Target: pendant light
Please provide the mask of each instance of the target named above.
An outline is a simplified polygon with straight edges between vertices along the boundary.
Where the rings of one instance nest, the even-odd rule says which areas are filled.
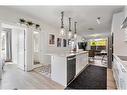
[[[71,18],[69,18],[69,27],[68,38],[70,39],[72,36],[71,24]]]
[[[74,29],[75,27],[74,37],[76,40],[77,36],[77,32],[76,28],[77,22],[74,22]]]
[[[65,35],[65,31],[63,21],[64,11],[62,11],[61,14],[61,26],[60,35],[63,36]]]
[[[97,21],[98,24],[102,23],[100,21],[101,17],[98,17],[96,21]]]

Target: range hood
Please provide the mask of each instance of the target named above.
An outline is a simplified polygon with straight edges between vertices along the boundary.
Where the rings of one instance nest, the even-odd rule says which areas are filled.
[[[127,16],[121,25],[121,29],[125,29],[127,26]]]

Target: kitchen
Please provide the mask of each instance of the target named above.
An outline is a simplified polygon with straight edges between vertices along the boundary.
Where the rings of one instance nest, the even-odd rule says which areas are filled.
[[[123,10],[124,6],[82,6],[78,7],[74,6],[40,6],[36,7],[30,6],[23,6],[25,7],[19,6],[11,6],[13,7],[5,6],[1,6],[0,9],[1,15],[0,13],[1,24],[5,23],[8,24],[12,24],[8,22],[12,22],[15,27],[15,25],[18,27],[22,27],[21,31],[19,31],[23,34],[20,36],[26,39],[24,41],[20,39],[23,43],[19,50],[26,51],[24,53],[23,59],[24,58],[22,61],[18,60],[18,66],[20,62],[21,63],[18,67],[23,71],[25,71],[25,73],[34,71],[38,73],[47,78],[47,75],[49,80],[54,82],[54,81],[63,86],[63,90],[64,89],[83,72],[92,65],[89,62],[89,49],[91,49],[88,42],[86,46],[86,43],[89,40],[100,39],[104,38],[107,39],[110,35],[111,33],[110,28],[112,24],[112,31],[112,32],[120,30],[117,28],[120,27],[121,23],[124,18],[120,19],[118,19],[122,21],[118,21],[117,19],[123,17],[125,13],[121,13]],[[107,67],[101,67],[103,72],[104,71],[101,78],[96,78],[100,80],[104,78],[104,80],[101,80],[102,84],[104,84],[104,85],[103,89],[107,89],[106,84],[107,80],[106,79],[107,75],[106,74]],[[114,34],[114,47],[115,52],[119,49],[116,43],[118,39],[118,35]],[[97,47],[101,47],[101,51],[102,50],[104,49],[106,54],[109,47],[100,46]],[[109,68],[111,68],[112,62],[109,62],[108,67]],[[42,12],[38,13],[37,9],[42,9]],[[113,22],[114,23],[111,23],[112,16],[114,13]],[[81,43],[85,44],[81,49],[80,43]],[[3,89],[6,85],[3,82]],[[86,11],[83,15],[82,11]],[[24,86],[20,89],[24,89],[25,86]],[[93,59],[93,64],[95,61],[93,57]],[[90,79],[95,82],[97,80],[95,80]],[[102,89],[100,85],[99,84],[100,88],[98,89]],[[106,14],[104,10],[108,12]],[[78,17],[77,14],[81,14]],[[122,14],[120,16],[116,14]],[[49,16],[49,19],[47,19],[47,16]],[[118,55],[122,55],[124,55],[122,53]],[[14,89],[10,87],[9,87],[7,88]],[[10,83],[9,85],[14,85]],[[20,88],[20,85],[17,86]],[[28,13],[27,15],[24,13]],[[38,17],[38,19],[34,18]],[[18,56],[19,58],[20,60],[20,56]],[[32,88],[31,86],[29,89]],[[111,58],[110,61],[112,61]],[[96,70],[96,68],[93,69]],[[38,85],[37,88],[39,88]],[[85,17],[83,16],[86,15]],[[117,21],[119,22],[114,22]],[[126,44],[125,47],[126,49]],[[35,62],[36,64],[33,63]],[[40,69],[35,69],[38,68]],[[3,79],[4,81],[4,76]]]
[[[126,82],[127,78],[126,79],[127,75],[127,52],[126,50],[127,46],[126,33],[126,29],[127,21],[126,23],[127,11],[127,7],[125,7],[123,12],[118,13],[113,15],[112,25],[113,41],[113,65],[112,67],[114,79],[115,79],[116,83],[118,89],[127,89],[127,80]],[[119,17],[119,21],[118,19]]]

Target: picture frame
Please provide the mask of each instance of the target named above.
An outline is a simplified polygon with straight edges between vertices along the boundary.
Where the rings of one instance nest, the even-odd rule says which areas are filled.
[[[67,47],[67,40],[65,39],[63,39],[63,47]]]
[[[51,46],[55,45],[55,35],[53,34],[49,34],[49,42],[48,42],[50,46],[51,44]]]
[[[62,39],[61,38],[57,38],[57,47],[61,47]]]

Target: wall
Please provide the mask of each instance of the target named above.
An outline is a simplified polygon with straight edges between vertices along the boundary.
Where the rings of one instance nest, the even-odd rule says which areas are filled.
[[[33,17],[29,15],[15,10],[7,8],[8,7],[0,7],[0,21],[10,23],[10,24],[14,24],[18,25],[19,20],[20,18],[24,18],[28,20],[32,21],[41,25],[42,30],[40,34],[41,35],[40,48],[41,48],[40,50],[41,54],[40,52],[40,57],[41,63],[50,63],[51,59],[50,61],[50,56],[46,55],[45,54],[45,53],[50,52],[61,52],[66,51],[69,49],[67,48],[62,47],[64,48],[62,48],[56,47],[56,38],[60,37],[59,36],[59,30],[61,30],[54,27],[51,26],[53,25],[50,25],[45,22],[44,22],[41,20],[37,18]],[[54,34],[55,36],[55,45],[53,46],[49,46],[48,42],[49,34]],[[79,35],[78,37],[78,41],[81,41],[81,37]],[[62,38],[64,38],[63,36]]]
[[[112,26],[112,31],[114,34],[114,45],[113,43],[114,49],[114,54],[119,55],[123,55],[127,56],[127,42],[124,41],[124,35],[125,37],[124,30],[120,29],[121,24],[123,21],[125,17],[124,15],[126,14],[123,12],[121,12],[113,15]]]

